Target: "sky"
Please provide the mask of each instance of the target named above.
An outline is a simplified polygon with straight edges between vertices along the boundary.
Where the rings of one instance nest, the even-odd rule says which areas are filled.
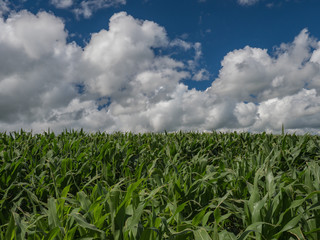
[[[283,124],[287,132],[301,134],[307,133],[320,134],[320,13],[320,0],[47,0],[0,0],[0,132],[24,130],[33,132],[75,130],[83,129],[89,132],[103,131],[110,132],[120,131],[124,132],[203,131],[236,131],[280,133]]]

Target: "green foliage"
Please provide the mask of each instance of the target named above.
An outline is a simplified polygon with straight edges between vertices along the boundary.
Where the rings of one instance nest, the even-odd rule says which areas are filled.
[[[305,239],[320,240],[320,136],[281,135],[238,133],[185,133],[143,134],[121,133],[108,134],[104,133],[88,134],[81,131],[64,132],[59,135],[49,132],[35,135],[22,131],[10,133],[0,133],[0,239],[50,239],[54,240],[83,239],[150,240],[177,239],[214,240],[257,239],[265,240],[284,239]]]

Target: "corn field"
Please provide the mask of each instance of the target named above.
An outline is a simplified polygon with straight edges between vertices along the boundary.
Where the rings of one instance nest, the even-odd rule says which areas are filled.
[[[173,239],[218,240],[253,239],[262,240],[285,239],[294,240],[299,239],[320,240],[320,136],[305,136],[238,133],[149,133],[145,134],[119,133],[110,134],[102,133],[89,134],[82,131],[66,131],[58,135],[51,132],[37,134],[21,131],[9,133],[0,133],[0,239],[46,239],[79,239],[154,240]]]

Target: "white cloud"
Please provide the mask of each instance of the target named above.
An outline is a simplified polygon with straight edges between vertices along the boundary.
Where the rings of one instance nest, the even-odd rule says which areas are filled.
[[[192,48],[192,44],[181,39],[176,39],[172,41],[171,40],[170,46],[175,47],[175,46],[183,48],[186,50],[190,50],[188,49]],[[184,36],[181,37],[184,38]]]
[[[241,5],[247,5],[248,6],[256,4],[256,3],[260,1],[258,0],[238,0],[238,3]]]
[[[94,12],[100,9],[112,7],[113,6],[122,5],[126,4],[126,0],[83,0],[74,10],[75,14],[78,16],[82,16],[86,18],[90,18]]]
[[[150,120],[146,117],[150,106],[155,106],[159,102],[169,100],[176,89],[178,83],[189,75],[183,63],[166,56],[156,56],[152,49],[170,47],[165,30],[154,22],[137,20],[123,12],[116,14],[110,19],[109,30],[103,30],[93,35],[91,40],[83,50],[74,43],[66,43],[67,34],[62,21],[50,14],[44,12],[34,15],[26,11],[22,11],[11,15],[7,20],[0,20],[0,57],[0,107],[2,114],[0,120],[0,129],[3,130],[23,127],[27,129],[44,130],[48,127],[55,130],[70,127],[84,127],[88,129],[106,129],[150,130]],[[111,98],[112,102],[107,110],[98,111],[98,105],[103,102],[96,99],[102,98]],[[84,84],[85,92],[82,96],[77,91],[75,84]],[[139,118],[143,118],[146,124],[140,127],[132,126],[134,122],[139,123]],[[136,113],[136,121],[130,118],[132,113]],[[126,119],[132,120],[126,124]]]
[[[320,124],[318,120],[320,116],[320,98],[317,94],[317,91],[315,89],[309,90],[304,89],[293,95],[287,96],[280,98],[275,98],[267,100],[262,102],[257,109],[257,121],[254,123],[253,128],[259,130],[264,129],[281,130],[281,124],[284,123],[286,128],[292,129],[311,128],[320,129]]]
[[[210,73],[205,69],[201,69],[193,75],[192,80],[197,81],[202,81],[209,80],[210,78]]]
[[[158,89],[165,86],[166,91],[172,91],[178,81],[187,76],[186,72],[175,70],[183,67],[183,64],[165,56],[156,56],[151,48],[160,48],[167,47],[169,44],[165,30],[154,22],[137,20],[123,12],[111,16],[110,20],[109,31],[103,30],[93,35],[89,44],[85,47],[83,56],[86,61],[91,64],[93,71],[88,78],[87,85],[90,92],[97,93],[101,95],[116,98],[125,94],[133,97],[142,94],[152,95]]]
[[[8,47],[21,50],[24,53],[29,57],[35,59],[39,59],[45,55],[54,53],[59,55],[59,51],[62,45],[65,45],[67,34],[64,30],[64,25],[61,20],[45,12],[39,12],[36,16],[26,11],[21,11],[21,12],[11,15],[6,21],[0,20],[1,33],[0,39],[3,43],[9,45]],[[50,25],[50,28],[46,27]]]
[[[253,103],[249,103],[239,102],[241,103],[237,103],[235,108],[234,109],[234,114],[236,117],[241,127],[248,127],[252,125],[257,119],[257,109],[258,107]]]
[[[51,4],[55,6],[57,8],[65,9],[70,8],[75,14],[79,19],[79,17],[90,18],[97,10],[102,9],[126,4],[126,0],[84,0],[80,1],[68,0],[50,0]]]
[[[68,8],[72,6],[73,4],[73,0],[51,0],[51,4],[52,4],[57,8]]]
[[[293,0],[283,0],[271,1],[269,0],[265,5],[267,8],[280,7],[284,5],[284,3],[290,2]],[[244,6],[252,6],[260,2],[263,2],[267,0],[237,0],[238,4]],[[295,1],[298,2],[300,1]]]
[[[197,42],[193,44],[188,45],[193,48],[194,52],[194,56],[193,60],[189,60],[188,62],[188,66],[190,70],[192,73],[192,77],[191,79],[195,81],[200,81],[209,80],[210,78],[210,73],[204,68],[199,69],[200,63],[200,61],[202,57],[202,48],[201,43]]]
[[[276,51],[274,56],[270,56],[265,49],[247,47],[228,53],[223,60],[219,76],[213,83],[209,91],[213,94],[231,99],[237,103],[234,113],[241,127],[250,127],[254,130],[261,131],[268,129],[273,130],[279,130],[283,122],[288,128],[319,127],[315,124],[317,117],[320,103],[319,99],[316,95],[320,90],[320,76],[319,43],[314,38],[310,37],[307,29],[303,29],[292,43],[282,44]]]
[[[312,48],[318,48],[316,40],[310,37],[308,32],[305,28],[294,40],[293,43],[283,44],[277,49],[276,56],[273,57],[269,55],[266,49],[252,48],[248,46],[242,49],[231,52],[226,55],[222,62],[222,67],[220,71],[219,76],[214,82],[211,90],[220,95],[226,95],[231,96],[239,101],[254,101],[258,102],[273,98],[295,94],[305,87],[314,88],[319,91],[318,81],[319,77],[319,65],[317,57],[318,50]]]
[[[290,131],[319,133],[320,101],[318,94],[320,90],[320,42],[310,36],[305,28],[291,43],[283,44],[271,55],[267,50],[249,47],[232,51],[224,57],[219,75],[210,88],[205,91],[190,90],[182,83],[182,79],[207,80],[210,74],[201,67],[199,60],[201,56],[201,44],[169,39],[164,28],[154,22],[135,19],[124,12],[114,14],[110,19],[108,29],[93,34],[88,44],[83,49],[74,43],[66,42],[68,36],[62,20],[46,12],[41,12],[36,15],[23,11],[18,13],[13,13],[5,20],[0,18],[0,131],[10,131],[22,128],[39,132],[49,129],[56,131],[83,128],[88,131],[161,131],[192,130],[199,131],[212,130],[281,131],[282,122]],[[194,51],[194,57],[184,61],[178,61],[171,56],[157,53],[176,46],[175,51]],[[82,88],[82,94],[76,89]]]
[[[9,5],[9,1],[7,0],[0,0],[0,17],[4,14],[9,12],[10,10]]]
[[[61,20],[47,13],[43,12],[34,15],[26,11],[23,11],[12,15],[5,21],[0,18],[0,108],[2,112],[0,118],[0,122],[15,124],[19,122],[28,125],[34,121],[41,119],[50,112],[50,109],[65,105],[75,97],[77,93],[72,84],[77,78],[77,72],[72,69],[78,58],[81,53],[81,49],[74,44],[66,44],[66,38],[67,34],[64,30],[64,25]]]

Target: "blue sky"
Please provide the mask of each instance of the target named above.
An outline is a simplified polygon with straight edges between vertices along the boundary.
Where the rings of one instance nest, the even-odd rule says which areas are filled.
[[[0,0],[0,64],[0,109],[3,115],[0,119],[0,131],[8,131],[23,128],[36,131],[42,131],[50,128],[57,131],[83,128],[89,131],[132,131],[137,132],[191,130],[195,131],[228,130],[259,132],[264,131],[279,132],[283,123],[290,132],[303,133],[307,132],[318,133],[320,125],[317,120],[320,115],[320,105],[318,93],[320,89],[320,14],[320,2],[316,0],[189,0],[182,1],[156,0],[52,0],[48,1],[32,0]]]
[[[108,19],[115,13],[124,11],[136,18],[153,21],[165,28],[170,39],[181,38],[190,42],[200,42],[202,47],[202,56],[201,63],[211,74],[210,80],[196,83],[192,81],[185,81],[190,87],[194,87],[200,90],[204,90],[211,85],[211,81],[218,75],[223,57],[229,52],[247,46],[265,48],[272,52],[273,47],[277,46],[284,42],[290,42],[302,29],[307,28],[313,36],[320,38],[320,29],[318,25],[320,21],[320,2],[316,0],[264,0],[242,3],[236,0],[181,0],[177,1],[167,0],[127,0],[125,4],[117,4],[111,7],[92,10],[92,15],[88,17],[75,15],[71,9],[81,2],[73,0],[73,5],[64,9],[58,8],[49,1],[34,1],[28,0],[23,3],[16,0],[16,9],[27,9],[35,14],[40,10],[49,11],[64,19],[67,31],[75,35],[67,40],[76,42],[83,47],[92,34],[108,27]]]

